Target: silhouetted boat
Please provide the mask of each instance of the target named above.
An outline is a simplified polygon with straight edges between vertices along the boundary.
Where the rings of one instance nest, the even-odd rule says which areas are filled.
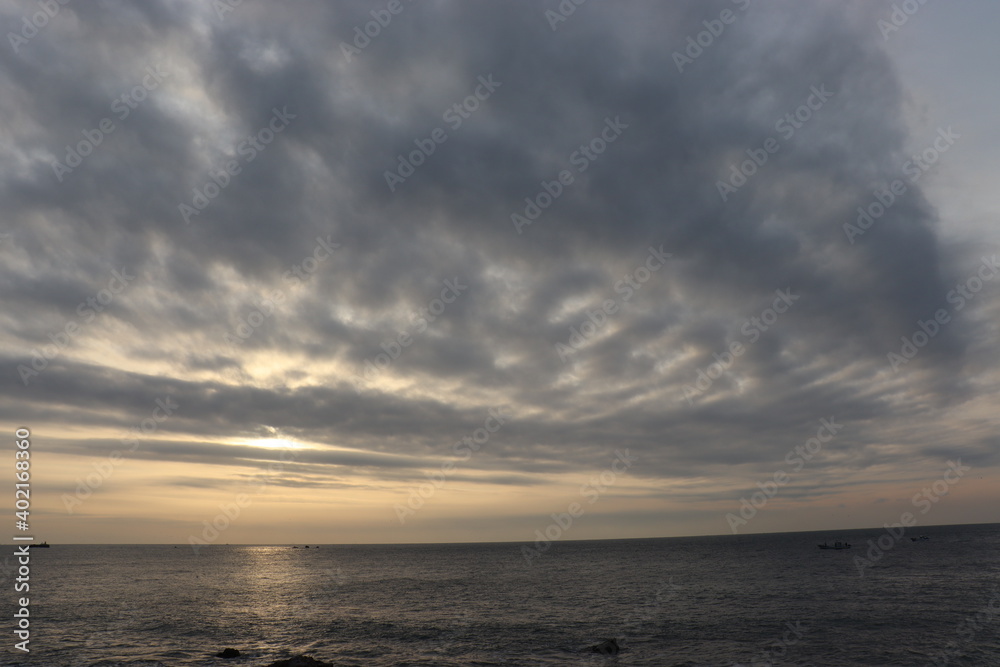
[[[851,544],[844,542],[837,541],[832,545],[825,542],[823,544],[819,544],[818,547],[825,550],[829,549],[832,550],[836,550],[851,549]]]
[[[924,535],[922,535],[918,537],[911,537],[911,541],[915,542],[920,541],[925,541],[929,540],[928,536]]]
[[[29,548],[50,548],[50,546],[47,542],[43,542],[39,544],[31,544],[30,543]]]

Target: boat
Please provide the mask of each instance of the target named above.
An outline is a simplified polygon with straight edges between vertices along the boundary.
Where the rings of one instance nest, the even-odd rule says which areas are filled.
[[[38,544],[31,544],[30,543],[29,548],[50,548],[50,546],[48,543],[43,541],[42,543]]]
[[[849,543],[838,541],[831,545],[825,542],[823,544],[819,544],[818,547],[825,550],[829,549],[832,550],[838,550],[849,549],[852,547]]]
[[[918,537],[911,537],[911,541],[915,542],[920,541],[925,541],[929,540],[928,536],[924,535],[922,535]]]

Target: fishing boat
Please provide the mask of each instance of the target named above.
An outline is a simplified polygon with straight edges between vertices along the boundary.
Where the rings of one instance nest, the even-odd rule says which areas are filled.
[[[31,544],[30,543],[29,548],[50,548],[50,546],[48,543],[43,541],[42,543],[38,544]]]
[[[819,548],[825,550],[837,550],[850,549],[852,546],[848,543],[839,541],[835,541],[832,545],[826,542],[818,545]]]

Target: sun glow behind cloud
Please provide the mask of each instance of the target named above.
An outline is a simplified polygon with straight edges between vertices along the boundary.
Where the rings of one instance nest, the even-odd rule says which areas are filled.
[[[279,438],[273,437],[271,438],[266,438],[246,439],[239,443],[256,447],[261,447],[267,449],[285,449],[300,450],[310,448],[306,444],[287,438]]]

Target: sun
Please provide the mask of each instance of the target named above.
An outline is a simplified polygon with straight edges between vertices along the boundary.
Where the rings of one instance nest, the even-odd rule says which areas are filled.
[[[269,449],[302,449],[306,447],[303,444],[287,438],[259,438],[257,439],[245,440],[242,444]]]

